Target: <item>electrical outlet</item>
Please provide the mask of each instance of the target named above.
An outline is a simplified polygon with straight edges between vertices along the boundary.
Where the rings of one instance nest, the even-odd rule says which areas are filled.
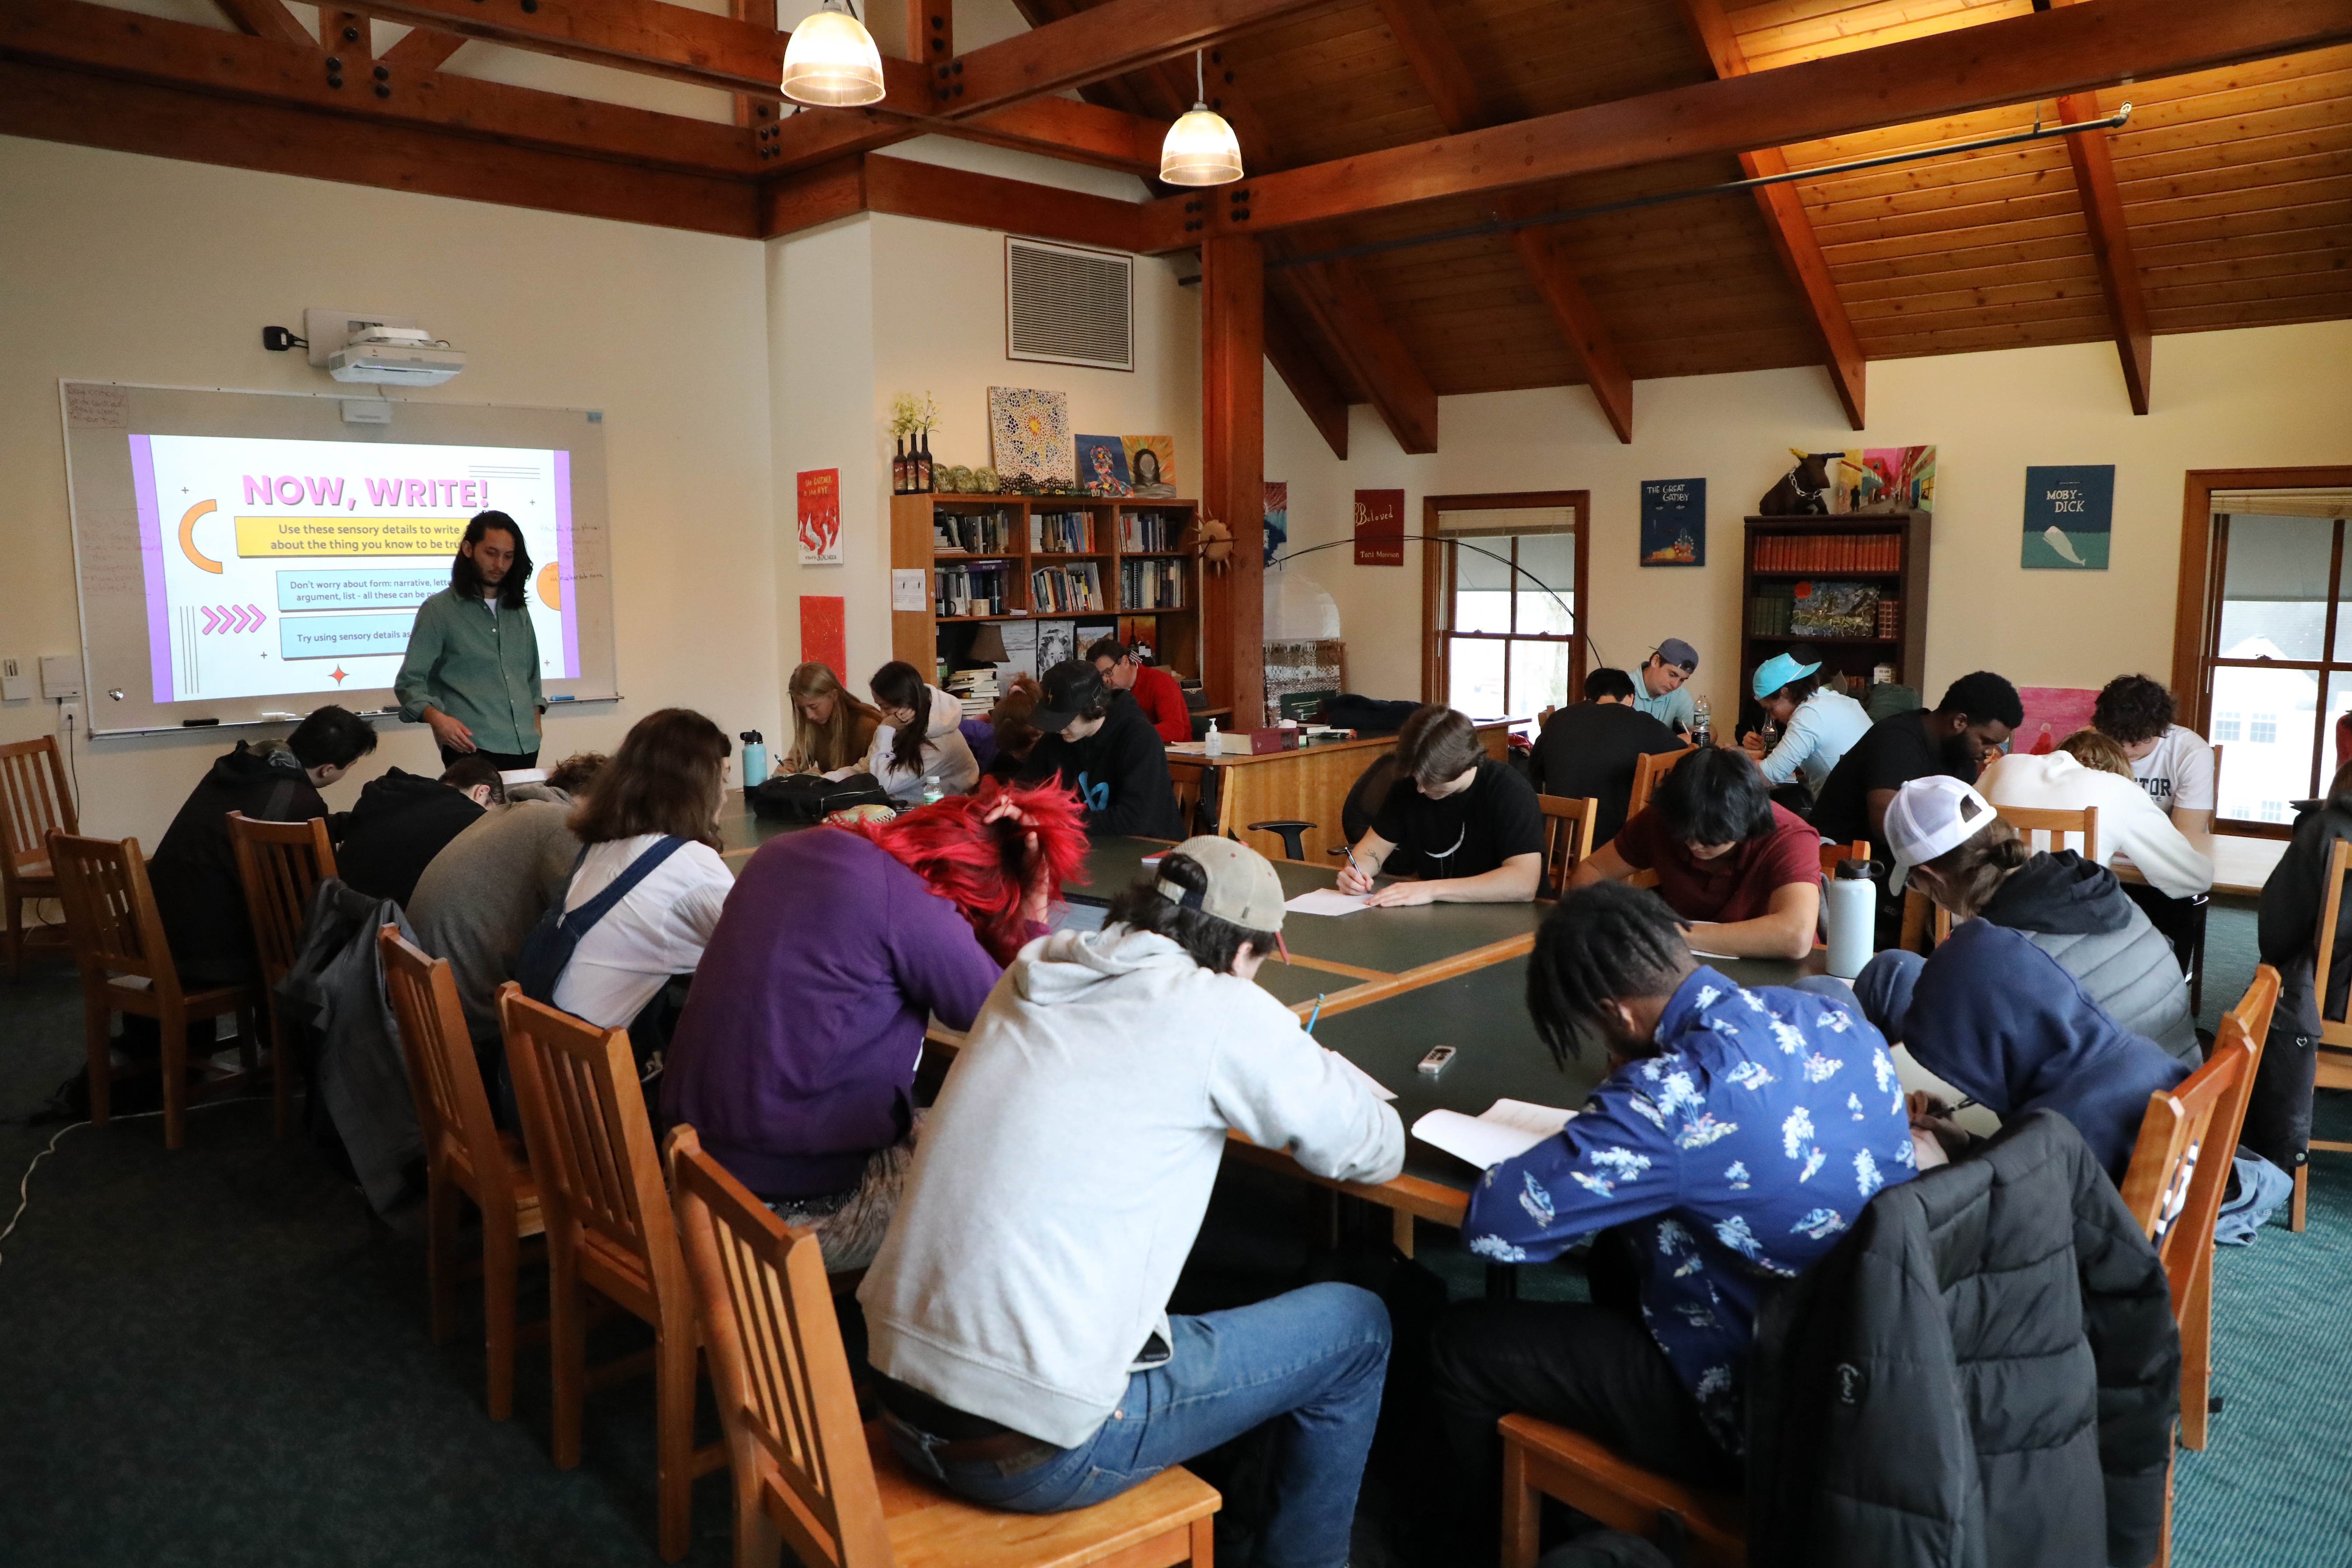
[[[77,699],[68,699],[58,703],[58,733],[67,736],[77,736],[85,732],[85,721],[82,715],[82,703]]]
[[[26,661],[18,658],[0,658],[0,700],[16,700],[31,699],[37,694],[36,679]]]

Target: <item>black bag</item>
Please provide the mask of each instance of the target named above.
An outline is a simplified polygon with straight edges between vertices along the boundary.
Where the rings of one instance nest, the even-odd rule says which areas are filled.
[[[812,824],[835,812],[866,805],[895,806],[896,803],[871,773],[859,773],[836,782],[814,773],[791,774],[773,777],[748,792],[751,808],[758,818]]]
[[[561,897],[552,904],[525,940],[516,963],[514,977],[528,998],[552,1006],[553,993],[581,939],[641,881],[688,840],[677,836],[665,836],[641,854],[600,893],[567,915]],[[575,876],[588,851],[583,846],[573,872]]]

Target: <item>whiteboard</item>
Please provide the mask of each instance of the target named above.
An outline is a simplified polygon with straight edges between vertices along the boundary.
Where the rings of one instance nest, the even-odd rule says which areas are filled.
[[[363,393],[305,395],[62,380],[60,389],[89,731],[94,736],[167,731],[208,719],[223,725],[277,722],[331,701],[365,714],[396,713],[392,684],[417,605],[447,584],[457,537],[474,510],[503,510],[517,521],[532,562],[524,594],[541,651],[543,692],[556,701],[616,698],[603,419],[599,411],[383,399]],[[345,424],[344,402],[390,406],[390,425]]]

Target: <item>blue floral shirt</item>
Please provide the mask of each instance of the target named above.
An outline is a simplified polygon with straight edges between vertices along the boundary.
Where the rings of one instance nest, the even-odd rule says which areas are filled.
[[[1644,1321],[1728,1452],[1742,1451],[1740,1384],[1760,1294],[1771,1280],[1794,1277],[1828,1251],[1877,1190],[1916,1173],[1903,1095],[1882,1037],[1859,1016],[1808,991],[1745,987],[1701,965],[1673,994],[1655,1033],[1661,1054],[1622,1065],[1601,1082],[1562,1133],[1490,1170],[1471,1198],[1464,1230],[1473,1252],[1503,1263],[1554,1258],[1580,1236],[1627,1225],[1644,1258],[1640,1293]]]

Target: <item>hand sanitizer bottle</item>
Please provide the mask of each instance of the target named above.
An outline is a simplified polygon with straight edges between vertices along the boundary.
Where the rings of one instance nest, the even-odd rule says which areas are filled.
[[[1205,755],[1217,756],[1222,754],[1223,739],[1219,731],[1216,721],[1213,717],[1204,739]]]

